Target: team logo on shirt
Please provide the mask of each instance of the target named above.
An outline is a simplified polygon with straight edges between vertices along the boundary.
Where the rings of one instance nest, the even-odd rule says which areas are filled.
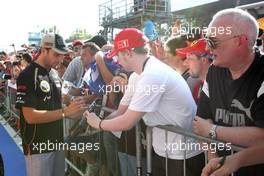
[[[51,92],[50,91],[50,87],[49,83],[45,80],[42,80],[40,83],[40,89],[45,93]]]

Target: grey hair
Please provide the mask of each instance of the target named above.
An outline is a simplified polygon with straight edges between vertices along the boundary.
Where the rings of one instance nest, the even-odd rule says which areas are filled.
[[[231,24],[230,25],[235,28],[236,32],[235,36],[236,35],[244,34],[247,36],[249,43],[249,47],[251,50],[254,46],[255,45],[258,34],[259,25],[258,24],[256,20],[252,15],[245,11],[241,9],[233,8],[229,8],[231,9],[225,9],[218,12],[214,15],[212,20],[210,24],[209,25],[210,27],[213,22],[221,17],[227,17],[231,22]]]

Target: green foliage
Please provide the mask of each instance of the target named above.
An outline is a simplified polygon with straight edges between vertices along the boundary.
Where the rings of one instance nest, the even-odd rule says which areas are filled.
[[[59,34],[59,29],[58,31],[57,26],[53,25],[55,26],[48,27],[44,27],[41,31],[41,34],[55,33]]]
[[[78,39],[79,40],[86,40],[92,37],[91,35],[87,33],[86,29],[81,29],[77,28],[76,30],[72,32],[72,33],[69,37],[69,38],[65,40],[67,42],[65,43],[73,42],[73,41]]]

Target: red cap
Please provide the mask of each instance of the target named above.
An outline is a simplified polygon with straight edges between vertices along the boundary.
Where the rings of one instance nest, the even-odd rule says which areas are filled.
[[[196,41],[194,41],[191,45],[191,46],[184,48],[176,49],[176,54],[180,56],[181,57],[186,58],[186,56],[187,54],[195,51],[195,52],[206,53],[208,53],[209,55],[210,51],[208,50],[206,50],[207,42],[206,44],[206,39],[200,39]]]
[[[82,47],[83,43],[83,42],[79,40],[76,40],[72,42],[72,46],[75,47],[81,45]]]
[[[111,58],[115,55],[120,51],[127,49],[130,49],[138,47],[145,45],[148,41],[147,37],[145,37],[143,33],[139,30],[134,28],[127,28],[125,29],[124,29],[116,35],[115,39],[114,40],[114,48],[111,53],[110,52],[107,56],[107,58]]]

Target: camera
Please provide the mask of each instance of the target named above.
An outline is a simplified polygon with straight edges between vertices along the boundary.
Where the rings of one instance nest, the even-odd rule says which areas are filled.
[[[0,74],[0,80],[7,80],[11,79],[12,75],[11,77],[11,74],[8,74],[1,71]]]
[[[5,60],[3,64],[8,67],[9,66],[13,66],[20,65],[21,62],[19,61],[13,61],[7,60],[6,62]]]
[[[1,75],[1,79],[6,80],[12,79],[10,78],[13,77],[9,74],[5,74],[5,73]]]
[[[11,63],[14,67],[16,65],[20,65],[22,63],[19,61],[14,61]]]

